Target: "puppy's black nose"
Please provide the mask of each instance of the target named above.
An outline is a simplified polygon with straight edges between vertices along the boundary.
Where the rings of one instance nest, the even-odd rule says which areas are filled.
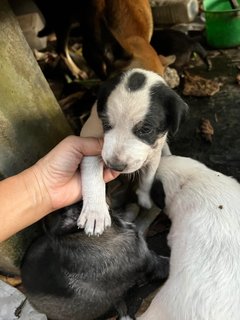
[[[107,167],[115,171],[122,172],[127,166],[127,164],[123,163],[118,162],[120,163],[115,162],[113,163],[107,162],[106,165],[107,163]]]

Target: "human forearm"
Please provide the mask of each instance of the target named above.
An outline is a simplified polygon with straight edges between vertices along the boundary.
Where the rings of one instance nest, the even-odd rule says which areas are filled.
[[[39,220],[47,214],[51,212],[51,203],[49,195],[41,179],[39,179],[37,171],[34,166],[16,175],[0,182],[0,217],[1,223],[0,242],[6,239],[26,227]]]
[[[74,136],[69,136],[63,140],[53,149],[30,168],[15,176],[9,178],[0,182],[0,241],[2,241],[24,228],[35,222],[51,212],[74,203],[80,200],[82,196],[81,183],[81,175],[79,169],[83,156],[96,156],[101,153],[102,141],[98,139],[90,138],[82,138]],[[109,169],[105,169],[103,176],[104,181],[107,182],[115,178],[119,174]]]

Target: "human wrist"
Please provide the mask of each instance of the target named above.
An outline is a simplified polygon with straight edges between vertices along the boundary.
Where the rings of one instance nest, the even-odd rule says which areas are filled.
[[[52,206],[51,199],[46,186],[40,170],[37,164],[36,164],[31,167],[20,173],[20,175],[23,181],[26,191],[27,192],[29,196],[29,200],[31,203],[32,209],[36,211],[36,213],[42,214],[44,215],[50,213],[52,210]]]
[[[35,166],[25,170],[18,174],[5,179],[0,183],[1,205],[0,215],[1,225],[0,242],[7,239],[14,234],[38,221],[52,211],[49,196],[38,174],[35,170]]]

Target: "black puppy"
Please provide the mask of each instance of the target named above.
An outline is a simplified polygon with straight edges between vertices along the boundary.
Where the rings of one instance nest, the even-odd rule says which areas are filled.
[[[127,313],[126,306],[123,302],[124,297],[128,290],[136,284],[140,284],[150,280],[165,279],[168,275],[169,264],[168,259],[154,254],[149,250],[141,233],[136,231],[135,226],[116,217],[112,216],[112,226],[105,231],[100,237],[88,237],[84,231],[77,229],[76,224],[79,213],[79,205],[75,205],[53,214],[47,218],[45,225],[46,233],[31,245],[24,258],[21,271],[23,283],[28,299],[36,309],[44,313],[52,320],[89,320],[98,319],[110,311],[116,309],[120,317],[125,317]]]
[[[208,57],[207,52],[199,42],[197,38],[192,38],[184,33],[177,30],[169,29],[165,29],[161,30],[154,30],[151,40],[151,44],[154,48],[158,54],[161,54],[165,56],[171,55],[175,55],[177,60],[171,65],[177,69],[177,70],[182,71],[182,68],[189,63],[191,57],[194,52],[197,53],[206,65],[209,71],[212,67],[212,63]]]

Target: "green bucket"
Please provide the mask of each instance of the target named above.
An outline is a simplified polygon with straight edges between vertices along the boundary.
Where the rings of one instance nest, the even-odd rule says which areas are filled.
[[[240,45],[240,7],[237,9],[231,9],[230,1],[226,0],[204,0],[203,4],[206,22],[206,35],[209,45],[215,48],[229,48],[234,47]],[[240,4],[240,0],[238,0],[239,5]]]

